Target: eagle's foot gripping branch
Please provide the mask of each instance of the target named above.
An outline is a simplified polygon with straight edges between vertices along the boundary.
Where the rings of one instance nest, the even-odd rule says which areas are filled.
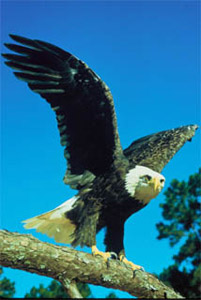
[[[126,259],[124,255],[120,255],[119,260],[122,262],[127,266],[131,266],[131,267],[135,274],[135,271],[140,270],[144,271],[144,268],[141,266],[137,265],[130,261]]]
[[[117,259],[117,254],[113,252],[103,252],[98,250],[96,246],[97,245],[95,245],[91,247],[92,251],[92,254],[95,256],[100,256],[105,260],[103,261],[108,262],[109,259]]]

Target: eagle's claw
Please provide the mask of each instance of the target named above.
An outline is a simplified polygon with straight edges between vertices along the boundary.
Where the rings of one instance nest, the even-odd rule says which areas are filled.
[[[134,273],[139,270],[145,271],[143,267],[135,264],[132,262],[126,259],[124,255],[120,255],[119,260],[125,264],[127,266],[131,266],[132,270],[134,271]]]
[[[114,252],[109,252],[110,254],[110,258],[108,259],[116,259],[117,260],[118,259],[118,255]]]
[[[95,245],[93,246],[92,247],[92,254],[95,256],[100,256],[105,260],[103,261],[108,262],[108,260],[113,259],[117,259],[117,254],[113,252],[105,252],[99,251]]]

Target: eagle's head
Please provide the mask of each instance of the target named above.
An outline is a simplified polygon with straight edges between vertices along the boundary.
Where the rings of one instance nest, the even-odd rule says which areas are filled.
[[[129,171],[126,176],[126,183],[125,185],[126,189],[131,196],[141,201],[145,204],[146,204],[152,199],[156,197],[160,192],[164,186],[165,180],[164,176],[146,167],[137,165],[137,166]]]

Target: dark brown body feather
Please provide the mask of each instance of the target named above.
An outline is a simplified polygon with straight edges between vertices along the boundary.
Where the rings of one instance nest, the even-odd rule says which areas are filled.
[[[81,195],[74,208],[66,214],[67,218],[71,219],[76,226],[76,230],[74,234],[74,240],[72,243],[73,246],[81,245],[82,246],[86,245],[90,247],[96,244],[96,233],[100,231],[102,228],[106,227],[106,233],[105,242],[107,251],[112,251],[118,253],[124,249],[123,242],[124,228],[124,224],[128,217],[145,206],[142,202],[130,196],[125,187],[125,176],[128,170],[127,164],[122,165],[120,169],[112,170],[106,173],[102,176],[97,177],[94,181],[91,190],[85,194]]]

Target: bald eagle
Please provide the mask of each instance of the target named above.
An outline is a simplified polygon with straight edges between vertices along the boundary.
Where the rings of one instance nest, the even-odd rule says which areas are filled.
[[[38,231],[52,237],[59,243],[69,243],[74,247],[78,245],[91,247],[93,255],[101,255],[105,261],[111,257],[111,253],[115,253],[118,259],[131,266],[133,270],[142,268],[126,259],[123,241],[125,221],[133,214],[146,206],[151,200],[157,196],[164,186],[165,180],[164,176],[160,174],[163,168],[186,141],[191,139],[197,129],[197,125],[191,125],[156,133],[134,141],[126,150],[122,149],[117,128],[117,123],[113,100],[110,90],[100,77],[83,62],[71,54],[49,43],[38,40],[34,40],[14,35],[9,35],[17,44],[5,43],[6,47],[18,54],[3,54],[6,65],[16,70],[14,73],[17,78],[27,82],[30,89],[37,93],[50,104],[56,115],[62,146],[65,146],[64,155],[67,161],[67,169],[63,182],[78,191],[76,195],[51,211],[24,221],[26,229],[34,228]],[[106,246],[106,252],[99,251],[96,246],[96,234],[103,228],[107,228],[104,242]]]

